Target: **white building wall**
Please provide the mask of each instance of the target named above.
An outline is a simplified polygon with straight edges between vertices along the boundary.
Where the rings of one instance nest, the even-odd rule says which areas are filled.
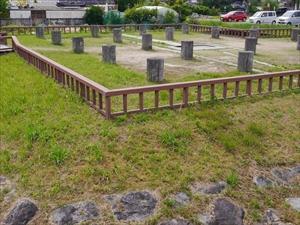
[[[29,10],[10,10],[10,18],[14,19],[18,19],[31,18],[31,11]]]
[[[84,14],[85,14],[85,10],[64,10],[66,11],[60,10],[62,11],[46,11],[46,17],[47,19],[58,18],[83,18]]]

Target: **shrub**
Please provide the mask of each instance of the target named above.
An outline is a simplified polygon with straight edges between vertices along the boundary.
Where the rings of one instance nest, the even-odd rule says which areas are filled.
[[[163,23],[164,22],[166,24],[176,23],[176,17],[174,13],[170,11],[167,11],[164,17]]]
[[[127,22],[131,23],[135,23],[139,24],[144,23],[152,23],[156,22],[157,14],[157,10],[142,9],[132,8],[125,11],[125,18]]]
[[[103,18],[104,12],[102,8],[101,7],[93,6],[88,9],[87,9],[85,14],[84,17],[85,22],[89,24],[89,25],[94,24],[103,24]]]
[[[9,17],[8,4],[8,0],[0,0],[0,18],[7,18]]]
[[[119,12],[109,11],[104,17],[104,24],[123,24],[123,19],[121,17]]]

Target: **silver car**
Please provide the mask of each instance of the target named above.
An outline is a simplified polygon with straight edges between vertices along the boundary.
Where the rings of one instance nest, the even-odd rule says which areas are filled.
[[[276,24],[281,24],[294,25],[298,25],[299,27],[300,23],[300,10],[293,10],[285,12],[282,16],[278,17],[276,22],[278,23]]]

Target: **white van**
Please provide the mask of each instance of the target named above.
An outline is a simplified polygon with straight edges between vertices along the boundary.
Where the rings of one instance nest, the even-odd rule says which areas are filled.
[[[249,22],[251,23],[260,24],[276,24],[276,12],[274,11],[261,11],[257,12],[252,16],[249,18]]]
[[[277,18],[277,23],[279,24],[296,25],[300,25],[300,10],[291,10],[286,12],[281,16]]]

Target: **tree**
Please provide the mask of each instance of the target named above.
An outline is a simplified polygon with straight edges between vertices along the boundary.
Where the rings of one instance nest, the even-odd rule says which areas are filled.
[[[166,24],[169,24],[176,23],[176,18],[175,14],[171,11],[167,11],[165,15],[164,14],[164,18],[163,22]]]
[[[274,9],[278,8],[278,1],[276,0],[263,0],[262,2],[262,6],[264,10],[276,10]]]
[[[7,18],[9,14],[8,11],[8,0],[0,0],[0,18]]]
[[[100,7],[94,6],[92,6],[88,9],[87,9],[85,14],[84,17],[85,22],[89,24],[103,24],[103,20],[104,12],[102,8]]]
[[[118,5],[118,10],[122,12],[123,12],[127,9],[129,8],[133,8],[136,4],[142,4],[146,1],[142,0],[117,0],[116,2]]]
[[[125,19],[130,23],[135,23],[139,24],[144,23],[154,23],[157,18],[157,10],[143,9],[138,9],[135,7],[136,8],[127,9],[125,12]]]

